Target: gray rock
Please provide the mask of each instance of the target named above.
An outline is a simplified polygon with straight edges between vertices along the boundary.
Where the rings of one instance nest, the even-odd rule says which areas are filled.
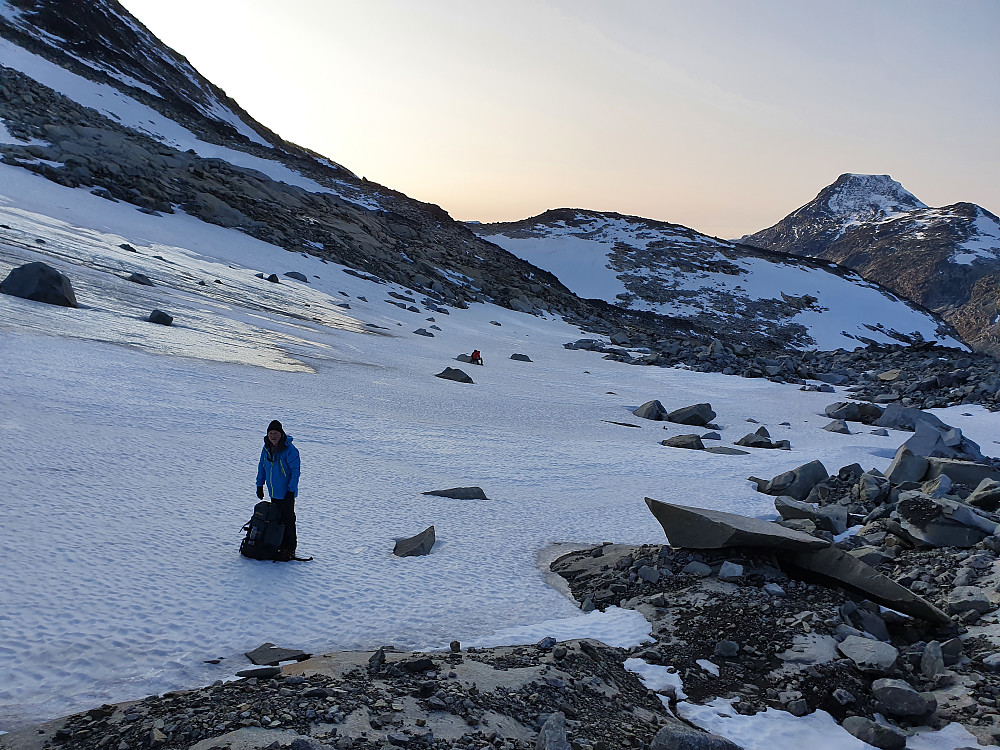
[[[787,596],[785,590],[777,583],[770,582],[765,584],[761,589],[770,596],[781,597]]]
[[[471,355],[463,353],[458,355],[455,359],[460,362],[471,364],[472,360]]]
[[[789,471],[776,476],[770,480],[762,491],[767,494],[774,495],[787,495],[797,500],[805,500],[815,485],[827,479],[829,475],[822,462],[815,460]]]
[[[892,667],[898,656],[898,652],[896,648],[887,643],[858,636],[848,636],[845,640],[838,644],[837,648],[845,656],[850,659],[861,668],[871,668],[886,671]]]
[[[526,362],[533,362],[528,355],[516,353],[510,356],[511,361],[512,360]]]
[[[167,313],[157,309],[151,312],[148,318],[148,322],[166,326],[170,326],[173,321],[173,317]]]
[[[789,702],[786,706],[787,711],[794,716],[799,717],[805,716],[809,713],[808,704],[805,699],[797,699]]]
[[[12,269],[0,285],[0,293],[48,304],[76,308],[78,304],[69,278],[52,267],[42,262],[31,262]]]
[[[838,548],[829,547],[821,550],[800,552],[783,559],[786,564],[816,576],[832,579],[847,589],[861,592],[872,601],[894,610],[938,624],[950,624],[949,616],[929,602]]]
[[[717,415],[709,403],[701,403],[672,411],[666,416],[667,421],[680,424],[696,426],[704,426],[710,423]]]
[[[939,641],[933,640],[927,643],[921,656],[920,666],[920,670],[924,677],[929,679],[933,679],[946,672],[942,648]]]
[[[290,271],[283,274],[286,277],[301,281],[302,282],[308,283],[308,279],[305,275],[300,272],[294,271]]]
[[[275,274],[271,274],[266,277],[266,280],[272,283],[280,283],[280,281],[279,277]]]
[[[672,447],[696,450],[704,450],[705,447],[699,435],[693,434],[687,434],[674,436],[665,440],[661,441],[661,445]]]
[[[834,420],[822,428],[825,430],[833,433],[850,435],[851,433],[847,423],[843,420]]]
[[[876,422],[877,426],[905,430],[916,430],[918,422],[924,421],[931,425],[948,430],[948,426],[935,416],[917,409],[905,407],[899,404],[894,403],[887,406],[885,410]]]
[[[472,499],[487,500],[489,499],[482,488],[477,486],[471,486],[469,487],[453,487],[455,488],[427,491],[422,493],[423,495],[436,496],[454,499]]]
[[[706,452],[723,455],[751,455],[750,452],[726,446],[712,446],[704,448]]]
[[[970,548],[992,534],[999,528],[996,523],[978,514],[974,508],[945,498],[933,499],[919,492],[901,491],[896,507],[901,532],[912,542],[921,546]]]
[[[943,474],[947,475],[955,484],[961,484],[967,487],[978,487],[984,480],[989,479],[1000,482],[1000,472],[985,464],[972,462],[967,460],[960,460],[938,457],[928,458],[928,468],[924,479],[933,479]]]
[[[847,554],[859,561],[869,566],[873,567],[892,559],[891,556],[878,547],[868,545],[864,545],[847,551]]]
[[[457,368],[446,367],[442,372],[435,375],[435,377],[451,380],[456,382],[472,384],[475,383],[468,374]]]
[[[727,560],[723,562],[718,575],[719,579],[728,582],[734,582],[740,579],[744,573],[744,566]]]
[[[656,569],[649,566],[641,566],[636,573],[637,577],[641,580],[653,584],[657,583],[660,577],[660,573]]]
[[[872,685],[872,694],[882,705],[888,714],[894,717],[902,717],[923,716],[936,709],[936,703],[928,700],[905,681],[897,679],[882,678],[874,681]]]
[[[898,449],[885,474],[892,484],[901,484],[905,482],[918,482],[922,480],[927,470],[928,462],[925,457],[915,455],[904,443]]]
[[[854,695],[844,688],[837,688],[833,693],[833,698],[842,706],[855,702],[856,698]]]
[[[758,433],[749,433],[735,442],[736,445],[748,447],[767,449],[772,449],[776,447],[769,437],[760,434]]]
[[[1000,671],[1000,652],[996,652],[983,658],[983,666],[987,669],[994,672]]]
[[[934,499],[939,499],[951,493],[952,489],[952,482],[946,474],[942,474],[924,483],[921,488],[921,492]]]
[[[711,568],[704,563],[697,561],[691,561],[682,569],[682,573],[692,574],[701,577],[708,577],[711,573]]]
[[[720,511],[669,504],[646,497],[645,502],[664,530],[671,545],[694,549],[714,549],[742,546],[790,550],[812,550],[821,549],[829,545],[826,541],[801,533],[790,530],[769,522]]]
[[[827,406],[824,411],[825,415],[835,420],[861,421],[861,411],[858,403],[854,402],[837,402]]]
[[[967,504],[991,512],[996,512],[1000,506],[1000,481],[985,476],[976,487],[972,494],[966,500]]]
[[[415,334],[427,337],[434,337],[433,333],[421,327],[412,332]]]
[[[858,483],[859,495],[862,502],[869,506],[878,504],[888,496],[891,489],[891,481],[882,475],[866,472],[862,476]]]
[[[236,673],[236,676],[241,677],[248,678],[269,679],[278,675],[283,671],[279,666],[265,666],[263,667],[258,667],[241,670]]]
[[[870,434],[878,436],[886,437],[889,435],[888,431],[884,428],[876,428],[878,429],[870,430]]]
[[[571,746],[567,739],[565,716],[562,712],[557,711],[549,716],[541,727],[535,746],[536,750],[571,750]]]
[[[847,508],[840,505],[831,505],[818,507],[810,503],[798,501],[788,496],[778,496],[774,502],[775,507],[783,519],[806,519],[812,521],[817,528],[829,531],[834,534],[840,534],[847,530]]]
[[[906,746],[906,735],[894,728],[883,724],[878,724],[864,716],[851,716],[844,719],[842,726],[848,733],[865,743],[881,750],[904,750]]]
[[[947,595],[946,604],[949,614],[959,614],[969,611],[973,611],[983,614],[991,610],[993,606],[986,594],[979,587],[969,586],[954,587]]]
[[[914,435],[903,443],[917,456],[965,459],[977,462],[985,461],[978,444],[963,437],[957,428],[940,427],[923,420],[919,420]]]
[[[721,433],[714,431],[710,431],[700,436],[702,440],[721,440]]]
[[[413,556],[421,556],[429,554],[436,541],[434,525],[433,525],[413,537],[397,540],[393,550],[393,554],[400,557]]]
[[[737,657],[739,653],[740,647],[738,643],[730,640],[722,640],[717,643],[714,648],[714,655],[730,659]]]
[[[298,661],[309,658],[310,654],[297,649],[291,649],[274,646],[275,644],[267,642],[253,650],[245,653],[246,657],[255,665],[262,665],[275,666],[284,661],[289,661],[293,660]]]
[[[645,403],[632,412],[636,416],[646,419],[657,421],[665,421],[667,416],[666,410],[658,400],[653,400]]]
[[[154,283],[146,275],[141,273],[135,272],[130,275],[127,279],[128,281],[142,285],[154,287]]]
[[[707,733],[702,730],[691,727],[676,720],[670,720],[667,724],[661,727],[650,743],[650,750],[741,750],[740,746],[721,736]]]

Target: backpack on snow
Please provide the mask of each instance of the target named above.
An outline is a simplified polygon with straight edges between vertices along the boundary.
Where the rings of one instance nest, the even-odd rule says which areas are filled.
[[[284,536],[285,525],[280,521],[280,515],[277,508],[269,501],[260,501],[255,506],[253,516],[242,528],[247,534],[241,543],[239,551],[242,555],[252,559],[263,560],[290,559],[287,557],[279,558],[278,551]]]

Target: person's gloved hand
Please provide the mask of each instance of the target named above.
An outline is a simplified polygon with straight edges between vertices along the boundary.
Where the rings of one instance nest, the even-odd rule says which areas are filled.
[[[295,496],[294,492],[288,491],[287,491],[284,500],[289,501],[294,500]]]
[[[263,499],[264,495],[264,490],[263,486],[258,486],[256,489],[256,495],[259,499]]]

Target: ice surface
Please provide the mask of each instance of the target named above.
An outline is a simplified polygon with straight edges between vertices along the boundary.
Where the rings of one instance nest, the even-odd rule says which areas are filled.
[[[46,260],[70,276],[84,308],[65,310],[0,294],[0,427],[7,439],[5,543],[0,549],[0,729],[93,706],[229,678],[247,663],[241,654],[266,641],[317,652],[346,648],[510,641],[588,635],[634,644],[648,632],[633,612],[582,616],[576,604],[548,585],[536,555],[554,542],[662,543],[665,539],[643,496],[774,519],[772,499],[756,492],[746,475],[772,476],[817,457],[833,468],[855,462],[884,470],[905,435],[830,437],[822,410],[835,397],[768,382],[672,369],[630,367],[561,345],[583,334],[565,323],[478,304],[435,319],[442,329],[431,339],[410,334],[434,313],[409,313],[385,302],[388,291],[406,291],[348,276],[339,268],[179,214],[156,217],[0,164],[0,277],[25,260]],[[302,452],[303,472],[298,506],[300,550],[316,557],[312,563],[274,564],[239,557],[240,527],[252,512],[254,477],[264,426],[280,418]],[[751,416],[791,441],[793,451],[755,451],[749,456],[720,456],[664,448],[659,441],[690,428],[653,422],[631,430],[608,423],[654,397],[673,408],[710,400],[726,443],[740,438]],[[943,415],[989,451],[998,417],[969,407]],[[438,542],[427,558],[392,557],[394,539],[436,526]],[[487,366],[468,368],[477,383],[465,386],[433,377],[473,347],[483,350]],[[457,501],[420,494],[430,488],[482,485],[491,501]],[[171,329],[142,322],[152,303],[176,316]],[[310,279],[271,285],[253,274],[295,270]],[[133,270],[147,271],[157,286],[142,287],[123,280]],[[510,361],[513,352],[527,353],[533,363]]]

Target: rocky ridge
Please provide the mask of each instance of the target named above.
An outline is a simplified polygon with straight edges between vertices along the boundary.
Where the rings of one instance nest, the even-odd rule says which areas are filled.
[[[628,310],[659,312],[708,330],[725,331],[727,342],[760,349],[813,348],[817,343],[799,317],[805,311],[834,317],[842,295],[874,287],[855,273],[837,265],[710,237],[686,227],[656,220],[614,213],[562,208],[519,221],[469,225],[478,235],[536,262],[562,252],[561,242],[575,240],[574,253],[594,256],[626,290],[609,302]],[[958,333],[929,314],[877,287],[871,294],[881,294],[902,306],[912,308],[910,317],[901,317],[899,325],[921,326],[929,341],[955,344]],[[924,337],[873,323],[857,341],[888,339],[908,343],[924,341]],[[780,291],[766,277],[781,278]]]

